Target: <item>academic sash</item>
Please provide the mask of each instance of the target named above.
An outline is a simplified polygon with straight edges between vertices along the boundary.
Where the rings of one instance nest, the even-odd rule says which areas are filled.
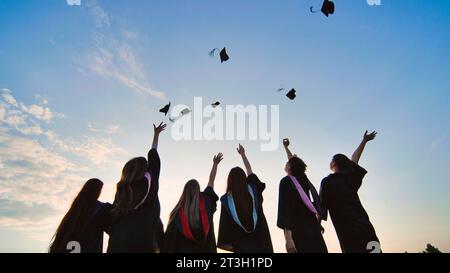
[[[311,183],[309,182],[315,205],[313,205],[313,204],[295,176],[289,176],[292,182],[300,196],[302,201],[308,209],[310,211],[314,214],[317,215],[322,215],[317,211],[321,211],[320,206],[320,200],[319,202],[317,191],[313,190],[314,187],[311,187]]]
[[[208,217],[208,215],[206,211],[206,206],[205,199],[203,195],[204,194],[200,194],[199,199],[199,203],[201,220],[204,233],[204,237],[205,241],[209,232],[210,227]],[[197,241],[192,232],[189,223],[184,207],[182,207],[179,211],[179,215],[180,219],[182,232],[185,237],[193,241]]]
[[[146,194],[139,204],[133,209],[136,210],[144,203],[148,196],[150,190],[151,182],[151,176],[149,172],[146,172],[144,175],[144,176],[146,179],[148,183],[148,186]]]
[[[227,203],[229,211],[235,223],[237,223],[244,231],[248,233],[253,233],[251,232],[255,231],[258,219],[257,209],[256,208],[257,206],[255,194],[253,187],[250,185],[248,185],[248,190],[250,195],[251,195],[253,206],[253,210],[252,214],[253,220],[253,229],[251,230],[247,230],[242,224],[238,216],[233,197],[231,193],[227,193]]]

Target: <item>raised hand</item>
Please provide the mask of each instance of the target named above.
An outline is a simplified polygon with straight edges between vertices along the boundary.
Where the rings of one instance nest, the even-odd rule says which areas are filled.
[[[237,149],[237,151],[241,156],[244,155],[245,155],[245,149],[244,148],[240,143]]]
[[[283,144],[285,148],[289,147],[290,143],[290,140],[288,138],[284,138],[286,139],[283,139]]]
[[[161,122],[157,127],[154,123],[153,125],[154,129],[154,133],[156,134],[160,134],[163,130],[164,131],[167,125],[165,123]]]
[[[375,132],[374,130],[373,132],[369,134],[367,130],[366,129],[363,139],[366,142],[368,142],[374,139],[375,139],[375,138],[377,134],[376,130]]]
[[[208,187],[214,188],[214,182],[216,177],[218,166],[218,164],[222,161],[223,157],[223,154],[221,153],[219,153],[213,157],[213,165],[210,174],[208,185]]]
[[[351,159],[354,162],[358,164],[361,156],[364,150],[366,143],[373,140],[376,137],[377,133],[376,131],[371,132],[373,133],[368,133],[367,129],[364,134],[363,140],[354,152]]]
[[[219,153],[213,157],[213,162],[216,166],[217,165],[223,160],[223,154],[221,153]]]

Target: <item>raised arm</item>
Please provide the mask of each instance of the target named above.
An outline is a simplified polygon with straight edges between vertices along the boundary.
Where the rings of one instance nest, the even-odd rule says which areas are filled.
[[[246,156],[244,147],[240,144],[239,143],[239,148],[238,146],[237,151],[241,156],[248,176],[252,174],[253,174],[253,172],[249,161],[248,160],[247,156]]]
[[[167,125],[162,122],[157,126],[154,123],[153,125],[154,129],[154,133],[152,145],[152,149],[157,149],[158,145],[159,136],[161,132],[165,130],[166,126]]]
[[[376,138],[377,132],[373,131],[373,132],[369,134],[366,130],[362,141],[355,151],[354,152],[351,159],[354,162],[358,164],[359,161],[362,154],[367,143],[368,142]]]
[[[223,154],[222,153],[218,153],[218,154],[214,156],[213,161],[213,165],[210,174],[209,178],[208,187],[214,188],[214,182],[216,177],[217,171],[218,166],[220,162],[221,162],[223,158]]]
[[[287,156],[288,160],[293,157],[293,155],[289,148],[290,142],[291,141],[287,138],[283,139],[283,145],[285,149]]]

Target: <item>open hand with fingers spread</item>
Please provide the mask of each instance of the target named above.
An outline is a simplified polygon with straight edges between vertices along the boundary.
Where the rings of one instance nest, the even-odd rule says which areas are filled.
[[[376,130],[375,132],[374,130],[373,132],[369,134],[367,130],[366,129],[363,139],[366,142],[368,142],[374,139],[375,139],[375,138],[377,134]]]
[[[223,155],[222,153],[218,153],[218,154],[214,156],[213,161],[214,164],[217,165],[223,160]]]
[[[161,132],[165,130],[166,126],[166,124],[162,122],[157,126],[154,124],[153,125],[154,129],[154,133],[156,134],[160,134]]]
[[[245,149],[244,148],[240,143],[238,149],[237,147],[237,151],[241,156],[244,155],[245,155]]]

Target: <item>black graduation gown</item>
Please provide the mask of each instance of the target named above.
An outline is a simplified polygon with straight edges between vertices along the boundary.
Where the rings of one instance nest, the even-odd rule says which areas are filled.
[[[160,168],[160,159],[156,149],[151,149],[148,153],[148,161],[150,162],[148,171],[151,175],[151,184],[148,196],[142,205],[138,209],[134,210],[114,221],[111,226],[109,232],[110,237],[108,247],[108,252],[113,253],[152,253],[158,251],[161,245],[164,231],[162,222],[160,218],[160,202],[158,196]],[[136,189],[133,188],[134,191],[146,192],[148,187],[147,178],[143,178],[139,181],[135,181]]]
[[[363,207],[358,195],[358,191],[362,183],[363,178],[367,172],[365,169],[354,163],[353,170],[341,173],[331,174],[322,180],[320,193],[325,214],[324,220],[327,220],[327,210],[329,212],[340,242],[341,248],[343,253],[362,253],[369,252],[366,245],[370,242],[379,242],[376,232],[369,219],[368,215]]]
[[[205,200],[205,205],[209,223],[209,231],[205,241],[203,228],[197,229],[193,229],[192,232],[197,240],[196,242],[188,238],[183,234],[181,226],[180,217],[177,216],[167,227],[164,239],[164,246],[161,252],[170,253],[217,253],[215,231],[214,233],[213,216],[217,208],[218,196],[211,187],[208,187],[201,193]]]
[[[247,183],[252,186],[256,191],[257,209],[258,221],[255,230],[249,234],[239,226],[233,219],[229,212],[226,200],[226,194],[221,197],[221,211],[218,238],[218,247],[225,250],[237,253],[273,253],[273,248],[270,233],[263,209],[263,196],[262,194],[265,188],[265,184],[261,182],[255,174],[252,174],[247,177]]]
[[[310,211],[303,202],[299,194],[290,177],[286,176],[280,182],[277,226],[283,230],[286,228],[292,231],[292,236],[298,253],[328,253],[327,248],[321,232],[321,227],[315,214]],[[305,192],[310,199],[310,184],[305,174],[303,177],[296,177]]]
[[[106,231],[111,221],[111,216],[110,212],[113,207],[113,205],[109,203],[104,203],[97,201],[94,213],[92,217],[88,222],[84,229],[80,238],[76,240],[80,243],[81,253],[103,253],[103,239],[104,231]]]

